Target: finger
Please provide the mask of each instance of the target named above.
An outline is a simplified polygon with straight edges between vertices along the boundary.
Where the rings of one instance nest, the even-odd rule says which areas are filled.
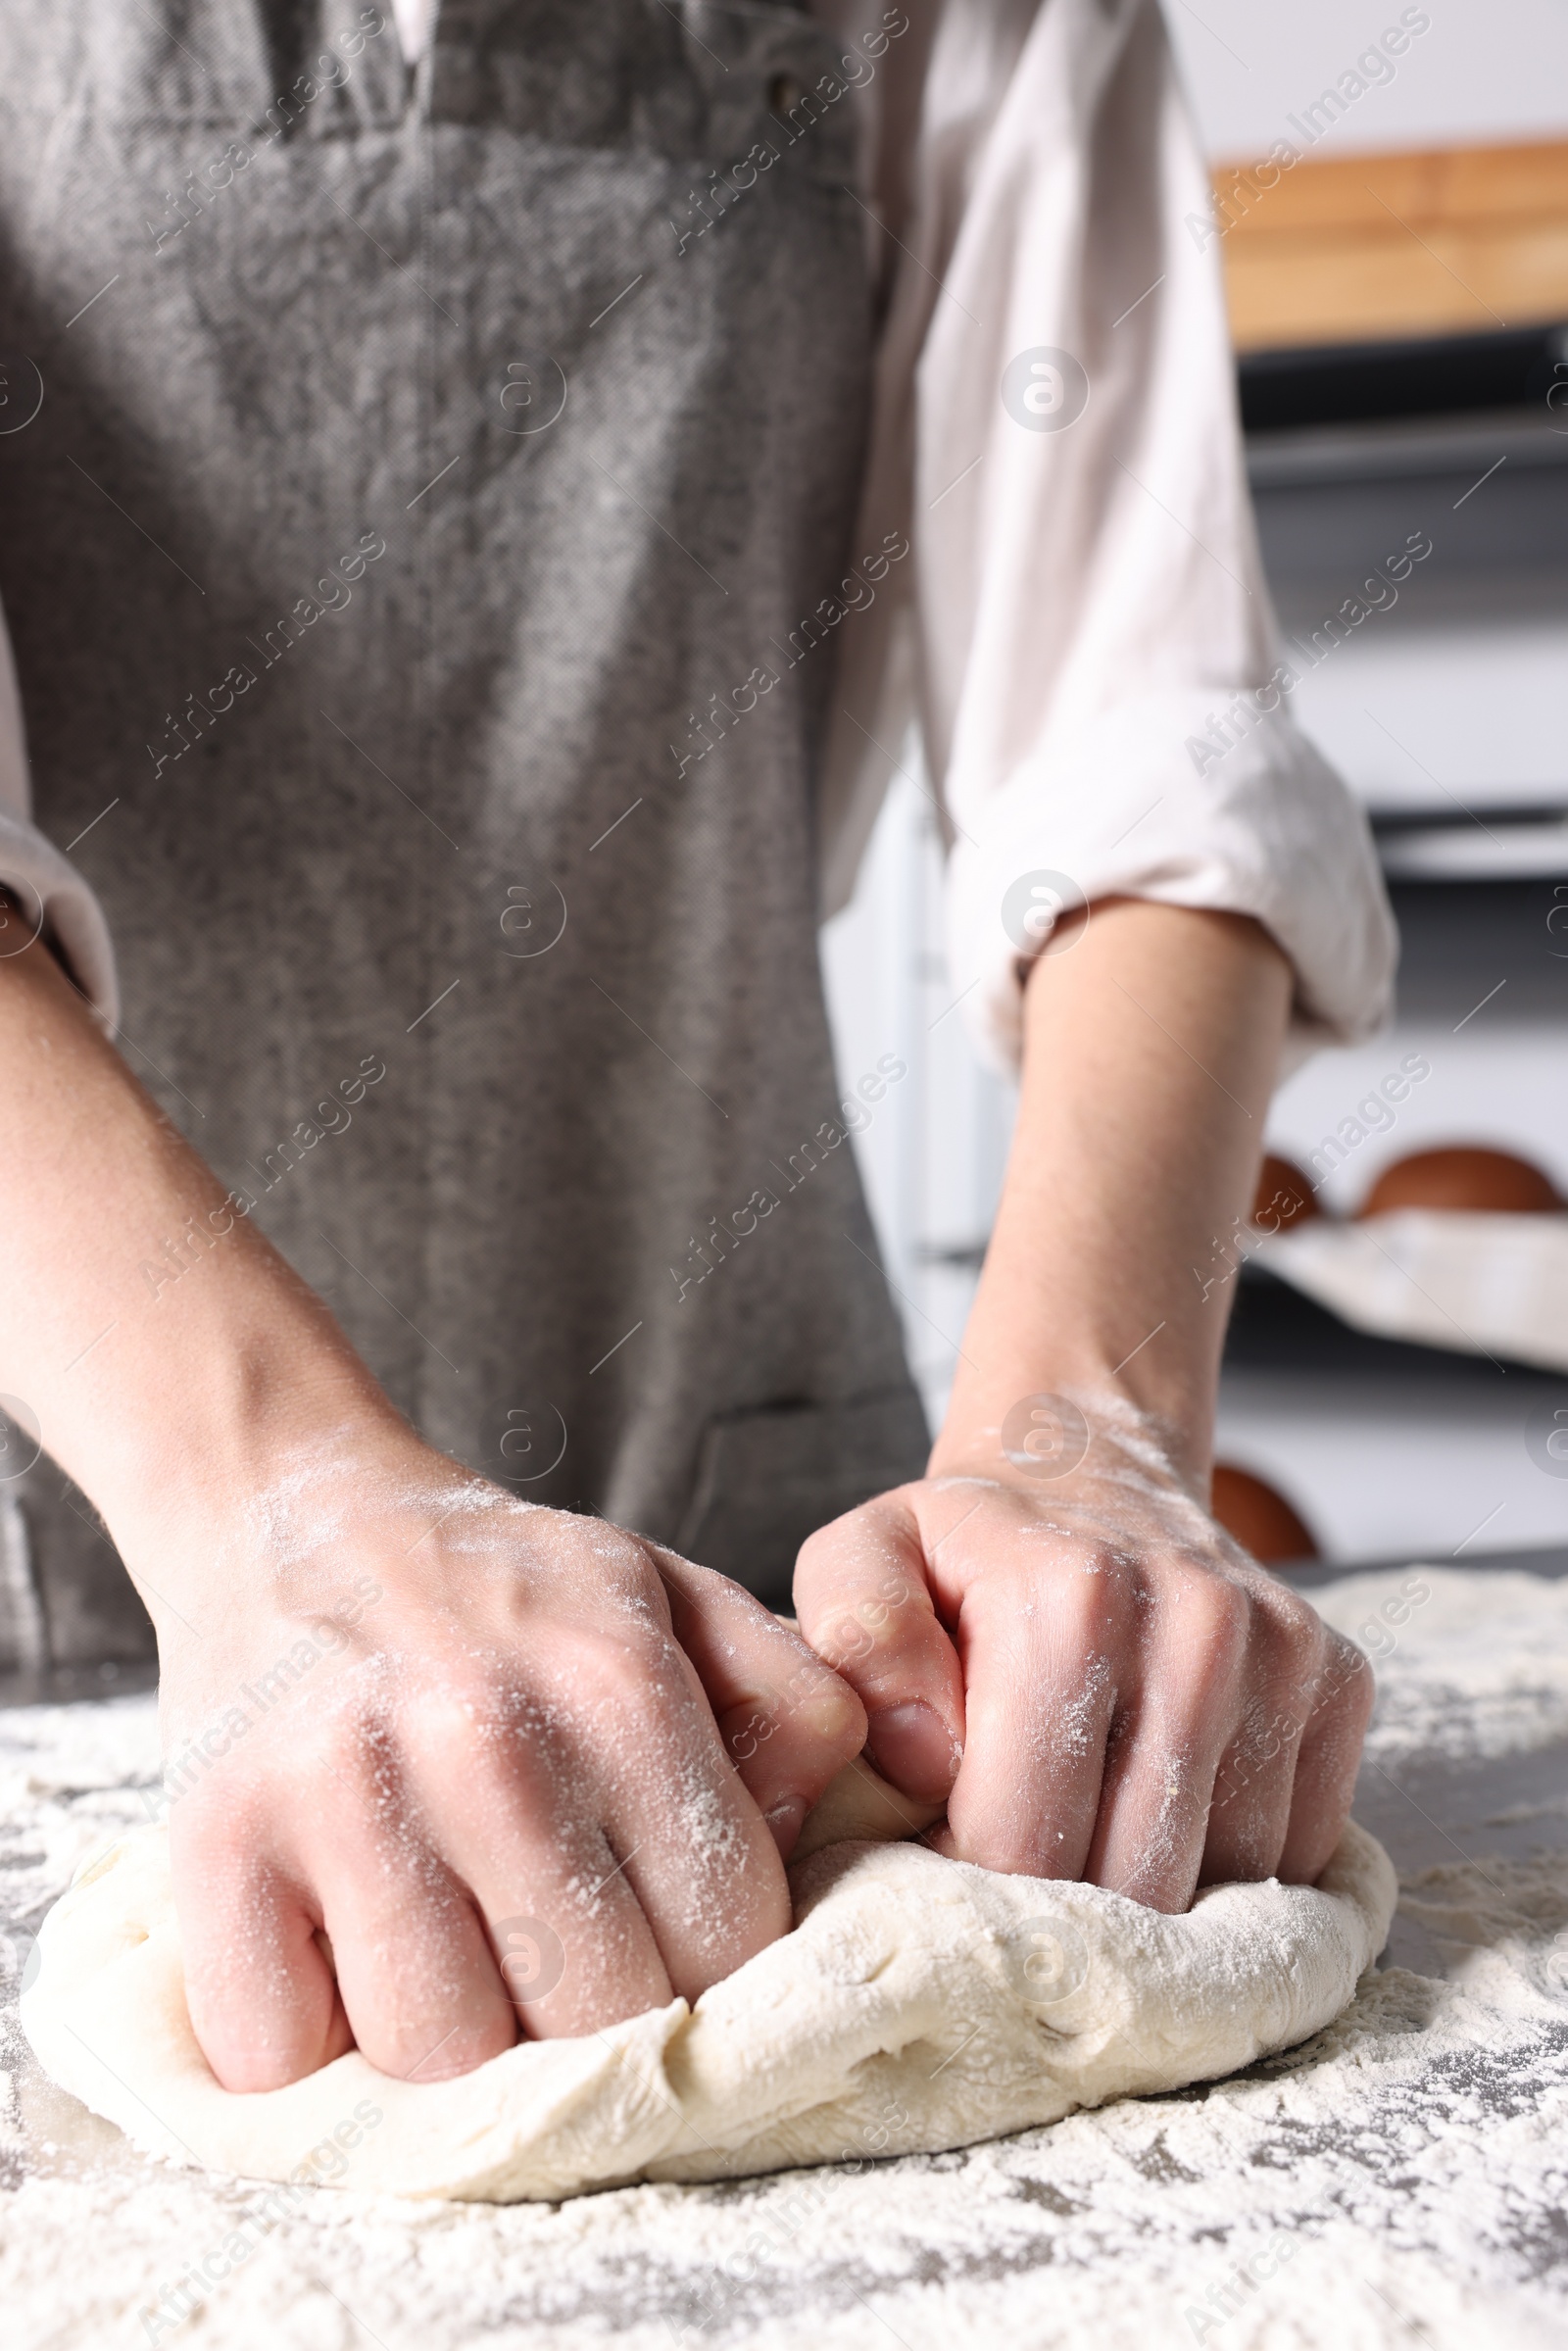
[[[514,1788],[495,1788],[492,1799],[474,1802],[471,1776],[447,1839],[452,1860],[483,1917],[492,1959],[522,2031],[530,2038],[576,2037],[669,2003],[673,1986],[618,1853],[596,1823],[522,1812]]]
[[[172,1827],[172,1869],[189,2013],[198,2042],[220,2083],[234,2092],[280,2088],[324,2065],[352,2045],[352,2033],[327,1961],[316,1938],[320,1920],[304,1887],[280,1862],[258,1847],[247,1848],[240,1834],[217,1833],[200,1817],[176,1818]]]
[[[864,1742],[867,1718],[852,1689],[802,1639],[737,1584],[650,1544],[668,1595],[675,1639],[693,1664],[715,1715],[721,1739],[756,1805],[760,1810],[784,1858],[788,1858],[807,1813]]]
[[[1197,1570],[1166,1589],[1142,1648],[1137,1686],[1113,1725],[1097,1826],[1084,1875],[1091,1881],[1160,1911],[1179,1912],[1189,1907],[1198,1883],[1216,1773],[1240,1716],[1252,1604],[1240,1585]]]
[[[1252,1570],[1248,1578],[1251,1608],[1244,1696],[1237,1728],[1216,1771],[1200,1880],[1207,1884],[1252,1882],[1275,1875],[1285,1845],[1302,1734],[1315,1703],[1325,1661],[1326,1630],[1314,1609],[1273,1578]]]
[[[369,1836],[362,1817],[353,1848],[318,1850],[312,1869],[331,1944],[340,1994],[359,2048],[376,2069],[399,2080],[427,2084],[466,2073],[514,2043],[518,2023],[474,1903],[444,1862],[404,1821],[389,1834],[383,1815]]]
[[[474,1904],[441,1853],[419,1798],[433,1778],[427,1758],[472,1749],[476,1725],[458,1694],[438,1687],[406,1690],[399,1703],[397,1739],[376,1717],[331,1711],[303,1733],[291,1759],[299,1787],[287,1815],[288,1858],[299,1881],[310,1886],[330,1942],[339,1992],[357,2044],[372,2065],[393,2078],[430,2082],[470,2071],[516,2040],[516,2024]]]
[[[941,1799],[953,1788],[963,1750],[965,1711],[963,1681],[956,1650],[934,1611],[920,1528],[907,1504],[893,1493],[847,1514],[808,1538],[797,1561],[794,1592],[802,1632],[812,1646],[857,1690],[868,1717],[866,1751],[879,1773],[895,1787],[921,1802]],[[954,1518],[958,1522],[971,1505],[956,1493]]]
[[[1351,1809],[1361,1750],[1376,1692],[1372,1666],[1359,1648],[1337,1633],[1325,1628],[1326,1646],[1316,1704],[1306,1726],[1297,1763],[1288,1825],[1277,1872],[1286,1883],[1314,1884],[1340,1840]]]
[[[1125,1579],[1103,1564],[1073,1574],[1043,1578],[1033,1565],[977,1582],[964,1596],[959,1637],[969,1674],[968,1739],[948,1808],[949,1831],[930,1840],[948,1855],[1005,1872],[1075,1880],[1083,1875],[1097,1822],[1107,1739],[1120,1696],[1121,1660],[1133,1653],[1135,1601]]]
[[[456,2030],[464,1997],[477,1997],[499,2039],[504,2011],[510,2026],[503,2047],[521,2030],[533,2038],[588,2033],[669,2002],[672,1988],[654,1935],[604,1826],[608,1803],[598,1768],[598,1747],[607,1733],[592,1689],[582,1693],[569,1728],[518,1713],[491,1691],[437,1682],[406,1693],[399,1720],[401,1747],[419,1826],[412,1835],[442,1858],[426,1867],[439,1910],[452,1896],[461,1910],[459,1950],[448,1928],[431,1917],[422,1932],[446,1937],[445,1968],[419,2013],[425,2047],[416,2079],[424,2082],[467,2069],[470,2034]],[[630,1659],[623,1640],[584,1652],[585,1670],[614,1690],[617,1712],[636,1724],[638,1659],[645,1653],[684,1692],[685,1677],[672,1640],[657,1625],[642,1629]],[[341,1862],[356,1884],[364,1875],[348,1851]]]
[[[620,1871],[635,1893],[674,1990],[691,2001],[788,1930],[792,1922],[788,1885],[773,1837],[727,1755],[696,1670],[673,1640],[649,1633],[647,1655],[630,1654],[623,1642],[592,1704],[593,1753],[583,1770],[597,1772],[599,1808]]]

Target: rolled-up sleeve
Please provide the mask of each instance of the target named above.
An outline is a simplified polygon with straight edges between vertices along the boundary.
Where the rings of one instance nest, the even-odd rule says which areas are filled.
[[[107,1029],[114,1031],[119,1009],[114,956],[108,927],[94,893],[65,856],[30,821],[30,788],[24,726],[9,635],[0,612],[0,888],[9,891],[21,912],[16,935],[29,938],[41,934],[71,973]],[[7,951],[5,934],[0,934],[0,955]]]
[[[906,510],[913,554],[905,649],[920,701],[927,759],[952,842],[947,917],[955,988],[989,1059],[1015,1063],[1021,1039],[1021,981],[1033,932],[1019,934],[1019,894],[1039,907],[1117,894],[1254,915],[1293,962],[1298,1043],[1359,1038],[1388,1013],[1396,940],[1364,814],[1293,720],[1248,492],[1207,179],[1153,0],[1049,0],[1036,10],[950,0],[937,24],[911,177],[911,210],[885,339],[868,516]],[[981,17],[991,22],[991,88],[961,51]],[[871,654],[894,676],[900,624],[891,616]],[[851,834],[864,836],[868,802],[839,785]]]

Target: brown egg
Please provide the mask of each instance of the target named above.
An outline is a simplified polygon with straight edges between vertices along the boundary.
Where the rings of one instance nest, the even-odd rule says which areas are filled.
[[[1255,1559],[1269,1567],[1283,1562],[1315,1559],[1319,1554],[1314,1539],[1292,1505],[1270,1485],[1244,1469],[1218,1462],[1212,1472],[1211,1508],[1214,1518]]]
[[[1487,1211],[1535,1214],[1558,1211],[1564,1206],[1548,1177],[1532,1163],[1510,1153],[1479,1147],[1452,1147],[1416,1152],[1386,1167],[1375,1181],[1357,1212],[1362,1218],[1408,1207],[1444,1211]]]
[[[1262,1159],[1251,1214],[1251,1223],[1268,1233],[1284,1230],[1296,1222],[1318,1216],[1323,1213],[1307,1176],[1292,1162],[1271,1152]]]

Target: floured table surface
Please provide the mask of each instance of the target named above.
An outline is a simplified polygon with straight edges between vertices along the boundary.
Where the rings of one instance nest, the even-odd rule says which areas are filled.
[[[1311,1593],[1332,1619],[1379,1654],[1381,1695],[1356,1810],[1399,1863],[1406,1890],[1386,1957],[1345,2017],[1309,2044],[1215,2085],[1117,2105],[957,2154],[841,2165],[725,2185],[616,2190],[557,2207],[434,2205],[226,2180],[151,2162],[42,2078],[15,2028],[17,1977],[36,1922],[89,1854],[146,1816],[158,1780],[152,1697],[15,1708],[0,1715],[0,1903],[14,1927],[6,2010],[0,2293],[10,2346],[157,2343],[405,2351],[492,2342],[547,2351],[603,2344],[956,2347],[1220,2343],[1241,2346],[1558,2346],[1568,2328],[1568,1582],[1510,1571],[1420,1568],[1346,1578]]]

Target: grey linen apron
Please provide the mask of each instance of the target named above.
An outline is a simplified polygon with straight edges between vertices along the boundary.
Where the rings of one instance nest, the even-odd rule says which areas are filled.
[[[53,8],[0,4],[0,349],[30,356],[45,390],[37,419],[0,442],[0,583],[22,682],[39,821],[99,889],[122,958],[124,1053],[157,1099],[334,1311],[398,1404],[434,1445],[536,1500],[604,1512],[783,1598],[796,1546],[814,1524],[921,1467],[925,1439],[836,1099],[815,948],[813,791],[840,628],[902,553],[851,547],[866,413],[868,306],[849,102],[798,103],[836,84],[834,46],[795,9],[652,0],[445,0],[425,62],[407,71],[388,16],[341,0],[66,0]],[[45,1455],[23,1490],[55,1659],[137,1653],[146,1636],[113,1554]],[[212,1246],[189,1232],[149,1249],[122,1310],[151,1315]],[[863,1119],[905,1073],[890,1053],[855,1096]]]

